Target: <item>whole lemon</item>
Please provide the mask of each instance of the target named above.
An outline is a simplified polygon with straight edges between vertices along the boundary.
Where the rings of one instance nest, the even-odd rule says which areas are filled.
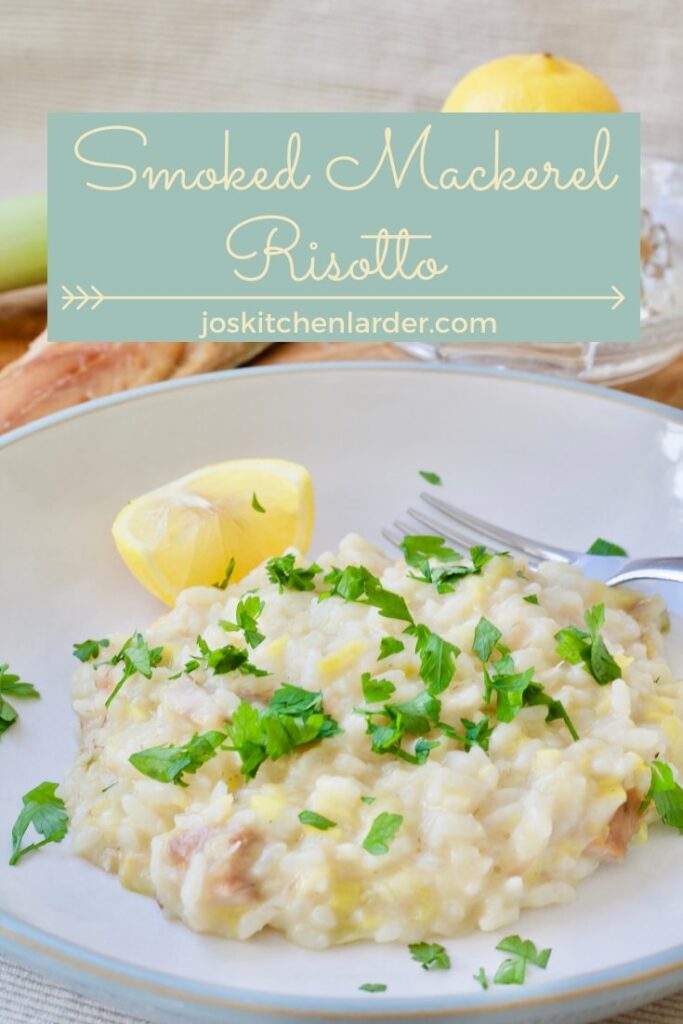
[[[545,54],[510,55],[479,66],[464,77],[455,87],[444,104],[442,111],[449,112],[617,112],[621,109],[617,99],[603,81],[580,65]]]

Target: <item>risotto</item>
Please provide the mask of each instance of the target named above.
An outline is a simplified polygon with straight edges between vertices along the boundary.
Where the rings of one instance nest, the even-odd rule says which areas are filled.
[[[660,600],[604,587],[571,566],[547,563],[534,570],[509,556],[479,556],[459,574],[432,571],[441,561],[395,562],[353,534],[311,568],[294,555],[260,567],[235,585],[185,590],[174,608],[141,634],[112,636],[77,669],[71,691],[82,728],[79,755],[60,790],[70,813],[74,850],[117,876],[125,887],[155,897],[163,910],[196,930],[245,940],[267,926],[312,949],[360,939],[409,942],[507,926],[525,909],[570,901],[578,883],[603,861],[622,857],[631,841],[645,841],[648,814],[640,814],[655,757],[683,769],[683,684],[674,681],[662,655]]]

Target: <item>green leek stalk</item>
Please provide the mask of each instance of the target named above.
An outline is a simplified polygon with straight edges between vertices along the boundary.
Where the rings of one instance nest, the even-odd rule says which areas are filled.
[[[47,280],[47,195],[28,195],[14,198],[0,202],[0,292],[42,283]]]

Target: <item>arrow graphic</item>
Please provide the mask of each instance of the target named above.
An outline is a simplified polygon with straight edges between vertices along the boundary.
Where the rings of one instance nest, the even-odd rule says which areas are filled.
[[[357,295],[139,295],[106,295],[93,285],[87,290],[77,284],[75,292],[62,284],[62,311],[72,306],[79,311],[86,307],[95,310],[102,302],[119,301],[129,302],[210,301],[260,301],[335,301],[352,302],[388,301],[501,302],[519,301],[532,302],[557,302],[578,301],[611,302],[611,310],[615,310],[625,301],[625,296],[617,286],[612,284],[610,294],[596,295],[410,295],[383,295],[379,296]]]
[[[72,292],[66,285],[62,285],[62,310],[65,310],[75,302],[76,304],[75,309],[80,310],[89,303],[93,302],[91,308],[93,310],[99,306],[105,299],[117,297],[105,297],[94,285],[90,285],[91,293],[89,293],[79,285],[76,286],[76,293]]]

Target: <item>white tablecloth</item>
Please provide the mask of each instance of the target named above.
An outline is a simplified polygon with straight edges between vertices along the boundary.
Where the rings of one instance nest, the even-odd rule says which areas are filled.
[[[97,1004],[74,993],[46,983],[42,978],[26,971],[0,956],[0,1023],[5,1024],[147,1024],[139,1018],[134,1018]],[[631,1013],[615,1016],[601,1024],[681,1024],[683,1020],[683,994],[667,998]]]

